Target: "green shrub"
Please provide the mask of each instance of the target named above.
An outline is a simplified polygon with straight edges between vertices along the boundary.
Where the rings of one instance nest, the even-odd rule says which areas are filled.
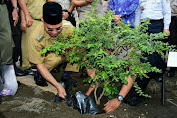
[[[118,93],[119,92],[118,83],[128,84],[127,83],[126,79],[129,74],[133,78],[137,76],[141,77],[147,77],[146,73],[151,72],[162,72],[155,67],[151,67],[150,63],[142,63],[139,59],[147,59],[142,55],[145,53],[151,54],[156,51],[164,57],[163,51],[172,50],[172,46],[170,46],[166,43],[159,41],[151,41],[154,39],[164,39],[164,33],[154,34],[150,34],[146,33],[148,21],[143,21],[139,27],[131,28],[127,25],[122,22],[117,26],[112,22],[113,18],[112,11],[108,11],[104,16],[98,16],[96,12],[93,6],[93,13],[87,12],[87,20],[79,21],[80,27],[73,30],[73,34],[70,34],[66,37],[60,37],[56,43],[48,48],[40,52],[45,53],[48,51],[55,51],[56,54],[65,55],[65,52],[70,51],[69,55],[67,55],[67,60],[72,63],[77,63],[81,68],[83,67],[92,68],[96,68],[96,77],[92,78],[88,78],[83,81],[95,84],[96,86],[100,85],[103,87],[103,91],[104,95],[109,96],[109,97]],[[148,96],[149,95],[143,94],[142,90],[138,87],[136,83],[134,83],[135,88],[140,95]],[[128,49],[128,53],[123,56],[118,58],[123,51],[127,52]],[[112,51],[111,55],[108,55],[107,50]],[[130,72],[129,67],[132,67]]]

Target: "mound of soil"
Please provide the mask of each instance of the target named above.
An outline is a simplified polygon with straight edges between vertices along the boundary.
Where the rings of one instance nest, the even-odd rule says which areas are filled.
[[[162,106],[161,101],[161,83],[159,83],[153,80],[152,79],[146,91],[146,93],[147,93],[153,97],[144,99],[142,103],[140,105],[133,107],[123,103],[121,105],[117,110],[109,114],[103,113],[102,111],[103,105],[107,102],[107,98],[105,97],[102,99],[101,104],[99,107],[99,110],[101,114],[91,115],[93,114],[81,114],[76,110],[69,107],[67,105],[65,102],[57,103],[53,102],[54,100],[55,94],[50,92],[47,92],[42,90],[37,86],[29,86],[22,84],[19,83],[19,86],[18,91],[15,96],[9,96],[3,97],[1,101],[0,102],[0,118],[56,118],[176,118],[177,116],[177,76],[176,76],[172,78],[166,78],[166,102],[165,106]],[[72,73],[72,78],[78,81],[78,87],[72,89],[71,94],[73,94],[78,91],[82,91],[84,92],[88,89],[89,85],[87,84],[83,84],[83,78],[80,77],[80,73]],[[53,74],[56,78],[61,78],[56,76],[60,74],[53,73]]]

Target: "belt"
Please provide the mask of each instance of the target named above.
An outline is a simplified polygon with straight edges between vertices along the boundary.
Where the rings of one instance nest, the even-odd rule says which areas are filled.
[[[150,20],[150,22],[156,22],[163,21],[163,19],[158,19],[160,20]]]
[[[0,4],[5,4],[4,0],[0,0]]]

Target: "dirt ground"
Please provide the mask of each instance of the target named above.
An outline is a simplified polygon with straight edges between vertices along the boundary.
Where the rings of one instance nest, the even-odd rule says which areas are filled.
[[[47,92],[41,89],[37,86],[24,85],[19,82],[19,86],[18,91],[15,96],[9,96],[3,97],[1,101],[0,102],[0,118],[177,118],[177,74],[176,72],[176,76],[172,78],[166,78],[166,102],[165,106],[162,106],[161,101],[161,83],[151,80],[147,89],[146,92],[147,93],[153,97],[151,99],[147,98],[139,105],[135,107],[130,106],[124,103],[122,103],[120,107],[115,111],[109,114],[107,114],[103,113],[94,115],[90,114],[81,114],[76,110],[69,107],[67,105],[65,102],[57,103],[53,102],[54,100],[55,94],[51,92]],[[71,94],[77,92],[77,91],[81,91],[85,92],[87,89],[89,85],[87,84],[83,84],[83,78],[80,77],[80,73],[72,73],[72,78],[78,81],[78,87],[72,89]],[[61,72],[59,73],[53,73],[53,74],[56,78],[60,78]],[[102,107],[105,102],[106,104],[106,98],[102,98],[102,106],[98,108]],[[33,76],[29,77],[33,80]],[[22,78],[25,79],[25,77]]]

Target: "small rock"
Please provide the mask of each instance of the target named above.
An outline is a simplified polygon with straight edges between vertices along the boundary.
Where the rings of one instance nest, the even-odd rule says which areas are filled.
[[[109,118],[115,118],[117,117],[113,115],[109,115]]]

